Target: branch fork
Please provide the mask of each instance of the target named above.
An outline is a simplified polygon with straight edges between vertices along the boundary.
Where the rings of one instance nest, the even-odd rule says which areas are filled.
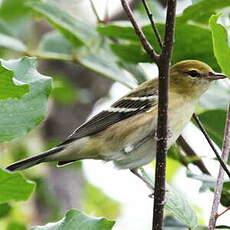
[[[156,63],[159,69],[159,92],[158,115],[157,138],[156,165],[155,176],[155,184],[153,216],[153,221],[152,230],[159,230],[163,229],[163,221],[165,198],[165,188],[166,166],[167,146],[168,124],[168,113],[167,115],[168,107],[168,98],[169,76],[169,69],[174,38],[174,33],[176,10],[176,0],[168,0],[165,34],[163,43],[161,40],[159,33],[155,24],[151,13],[145,0],[141,0],[144,6],[147,13],[153,29],[162,50],[161,54],[158,54],[146,38],[141,28],[136,21],[132,11],[129,6],[127,0],[121,0],[122,5],[129,19],[132,24],[137,35],[143,47],[149,55],[152,60]]]

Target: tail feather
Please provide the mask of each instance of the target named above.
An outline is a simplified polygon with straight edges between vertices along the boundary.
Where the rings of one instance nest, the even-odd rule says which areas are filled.
[[[51,155],[58,152],[62,151],[65,147],[63,146],[58,146],[54,148],[42,153],[26,159],[16,162],[12,164],[6,168],[7,170],[12,171],[23,170],[38,164],[46,161],[46,158]]]

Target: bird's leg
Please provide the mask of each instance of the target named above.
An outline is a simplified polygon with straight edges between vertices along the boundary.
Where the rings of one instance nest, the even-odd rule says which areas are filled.
[[[149,182],[147,178],[146,178],[140,174],[138,173],[138,169],[136,168],[132,169],[130,169],[131,172],[139,178],[146,184],[148,188],[150,188],[153,193],[154,193],[154,189],[153,185]],[[152,193],[151,196],[153,195]]]

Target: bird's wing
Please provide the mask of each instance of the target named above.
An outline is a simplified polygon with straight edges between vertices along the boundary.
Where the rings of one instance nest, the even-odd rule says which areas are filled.
[[[135,90],[120,99],[113,104],[107,109],[101,112],[90,119],[84,123],[71,134],[68,139],[59,145],[64,145],[72,142],[80,138],[91,135],[96,134],[104,130],[108,127],[118,122],[140,113],[144,112],[149,110],[152,106],[157,105],[158,101],[158,89],[156,80],[150,80],[154,82],[148,87],[146,87],[146,83],[144,83]]]

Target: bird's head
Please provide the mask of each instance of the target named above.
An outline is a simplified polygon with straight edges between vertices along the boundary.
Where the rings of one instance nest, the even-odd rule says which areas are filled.
[[[179,93],[187,95],[195,96],[199,96],[205,92],[212,81],[220,79],[226,78],[226,75],[219,73],[214,72],[211,67],[204,63],[196,60],[185,60],[187,61],[182,61],[172,66],[170,70],[170,87],[172,87]]]

